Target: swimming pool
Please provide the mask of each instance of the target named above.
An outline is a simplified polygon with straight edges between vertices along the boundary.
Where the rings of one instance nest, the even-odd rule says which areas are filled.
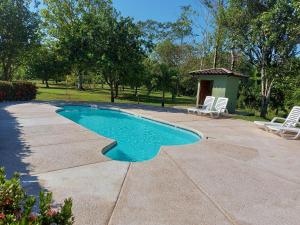
[[[108,138],[113,139],[118,143],[103,154],[114,160],[134,162],[149,160],[156,156],[161,146],[180,145],[195,143],[200,141],[201,137],[196,133],[169,125],[133,115],[121,111],[106,109],[99,109],[91,107],[81,106],[65,106],[57,113],[81,125],[82,126]]]

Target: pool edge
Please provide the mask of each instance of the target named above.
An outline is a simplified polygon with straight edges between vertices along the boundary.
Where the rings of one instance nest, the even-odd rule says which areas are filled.
[[[79,106],[88,107],[96,109],[112,110],[122,112],[130,115],[160,123],[171,126],[175,128],[179,128],[193,133],[198,136],[199,136],[199,141],[194,143],[184,145],[193,145],[198,143],[202,141],[201,140],[205,139],[205,137],[202,132],[201,132],[197,130],[186,126],[180,125],[167,121],[149,116],[141,115],[137,113],[127,111],[126,109],[122,109],[118,107],[104,106],[100,106],[96,104],[86,104],[82,103],[84,104],[63,104],[58,106],[57,105],[58,109],[54,111],[59,115],[61,116],[58,112],[63,110],[62,108],[65,106]],[[117,145],[117,141],[113,139],[103,136],[84,127],[86,129],[100,136],[112,141],[113,142],[104,147],[100,151],[103,156],[113,161],[118,161],[106,156],[105,153],[107,152]],[[162,149],[165,145],[162,145],[156,155],[156,156],[148,160],[141,161],[135,162],[138,163],[144,162],[148,161],[153,160],[160,154]],[[71,120],[69,120],[76,124],[82,127],[81,125]],[[66,117],[62,116],[62,117],[67,119]]]

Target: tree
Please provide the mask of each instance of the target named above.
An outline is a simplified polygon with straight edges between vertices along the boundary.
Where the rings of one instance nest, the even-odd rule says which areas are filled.
[[[0,3],[0,61],[2,69],[2,78],[5,80],[12,80],[14,71],[20,66],[22,62],[22,58],[38,40],[38,32],[39,18],[37,13],[31,11],[29,8],[31,1],[27,0],[1,0]]]
[[[93,65],[94,61],[92,61],[95,53],[94,44],[95,37],[98,35],[102,37],[103,32],[101,31],[104,26],[102,23],[103,15],[109,15],[104,12],[112,10],[111,1],[109,0],[45,0],[44,2],[47,7],[42,10],[42,14],[44,19],[44,26],[47,31],[51,41],[57,41],[60,48],[60,53],[66,57],[70,63],[73,73],[75,73],[78,79],[78,89],[83,91],[83,84],[84,76]],[[101,45],[97,45],[97,52],[102,50]],[[101,19],[97,22],[95,18]]]
[[[159,43],[158,43],[155,49],[156,56],[159,62],[167,64],[170,67],[178,67],[181,61],[181,46],[175,44],[170,40],[168,39],[164,41]]]
[[[295,0],[259,1],[230,0],[226,12],[226,27],[232,34],[234,41],[239,49],[260,72],[261,86],[261,105],[260,114],[263,118],[266,116],[272,89],[275,83],[281,77],[287,75],[288,71],[285,66],[288,61],[296,54],[296,47],[299,42],[300,32],[299,33],[300,19],[300,6],[299,2]]]
[[[224,13],[224,0],[200,0],[210,11],[211,12],[214,19],[215,28],[214,37],[215,44],[214,47],[213,65],[213,69],[217,67],[219,63],[219,55],[223,45],[224,39],[224,29],[223,25]]]
[[[184,39],[185,38],[194,34],[192,33],[193,29],[193,21],[191,17],[194,15],[196,15],[196,13],[189,4],[186,6],[181,6],[181,13],[179,18],[173,23],[171,23],[172,35],[175,40],[179,39],[180,40],[180,44],[183,45]]]
[[[127,17],[120,17],[116,14],[114,12],[111,16],[107,22],[106,30],[105,35],[103,35],[105,43],[103,47],[103,52],[96,53],[94,60],[98,62],[97,64],[97,68],[103,75],[106,82],[110,87],[111,97],[111,102],[113,102],[118,92],[118,87],[122,81],[127,80],[123,77],[129,76],[129,74],[137,71],[138,65],[143,61],[145,48],[143,48],[145,42],[142,38],[142,34],[139,27],[135,24],[131,18]],[[103,43],[103,38],[99,39],[95,39],[94,43],[97,44],[98,42]]]
[[[148,57],[143,61],[144,72],[143,77],[144,77],[143,82],[143,83],[147,89],[147,95],[149,96],[152,90],[154,90],[156,86],[156,81],[155,77],[156,73],[156,62]]]
[[[150,43],[152,43],[152,47],[153,47],[153,43],[155,43],[168,39],[174,38],[173,31],[173,23],[169,22],[160,22],[153,20],[147,20],[145,21],[140,21],[139,20],[138,25],[143,33],[144,38]]]
[[[164,107],[165,103],[165,93],[170,90],[171,90],[171,93],[175,88],[177,77],[177,70],[168,66],[167,64],[161,63],[157,63],[155,66],[155,80],[157,88],[158,88],[162,91],[161,106]]]
[[[49,88],[49,83],[47,82],[51,79],[57,79],[61,77],[67,73],[67,69],[66,64],[58,55],[55,51],[55,50],[45,46],[41,46],[38,50],[37,48],[36,51],[34,55],[32,55],[31,59],[28,63],[27,68],[27,77],[31,78],[40,79],[44,82],[45,82],[46,88]]]

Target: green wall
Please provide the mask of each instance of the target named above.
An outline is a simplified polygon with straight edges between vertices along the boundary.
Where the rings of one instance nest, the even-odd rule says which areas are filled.
[[[231,113],[235,112],[235,110],[237,102],[237,98],[240,81],[241,80],[237,77],[232,77],[232,76],[227,78],[226,93],[225,95],[228,99],[229,97],[228,108],[229,112]]]
[[[224,76],[201,76],[199,77],[200,79],[198,80],[213,80],[213,86],[212,95],[216,97],[224,97],[226,92],[226,77]]]
[[[222,75],[215,75],[211,76],[199,76],[199,81],[204,80],[213,80],[213,86],[212,95],[216,97],[225,97],[229,98],[229,100],[227,108],[230,113],[233,113],[235,110],[237,101],[237,97],[240,79],[237,77]]]

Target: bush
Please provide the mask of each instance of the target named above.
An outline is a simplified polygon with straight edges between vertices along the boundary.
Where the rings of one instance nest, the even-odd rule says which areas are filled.
[[[37,88],[34,83],[23,81],[14,82],[0,81],[0,101],[25,101],[35,99],[37,90]]]
[[[35,205],[36,200],[34,196],[27,196],[25,192],[20,183],[20,179],[18,174],[16,174],[10,179],[6,179],[4,168],[0,168],[0,225],[70,225],[74,223],[74,218],[72,214],[72,199],[66,199],[61,207],[57,209],[51,207],[52,193],[41,192],[39,200],[39,212],[33,212],[33,208]]]

